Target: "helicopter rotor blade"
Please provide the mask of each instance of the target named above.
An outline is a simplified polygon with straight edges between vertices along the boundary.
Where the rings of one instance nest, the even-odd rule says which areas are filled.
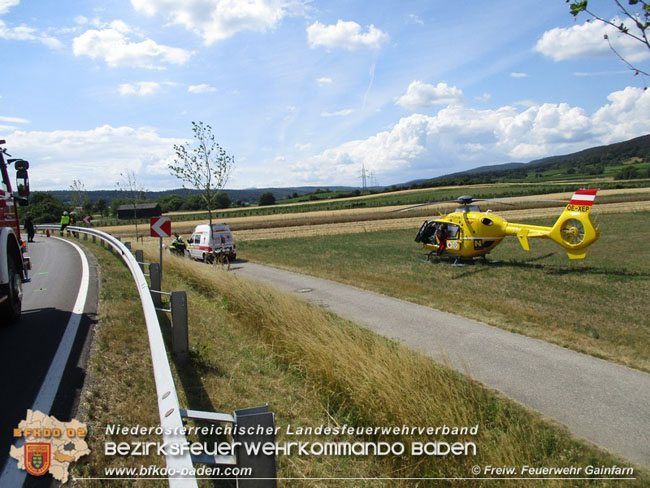
[[[542,199],[531,199],[522,197],[520,198],[499,198],[477,199],[473,201],[495,201],[503,203],[507,203],[508,201],[527,202],[542,202],[561,203],[565,203],[563,204],[569,203],[569,200]]]
[[[455,200],[446,200],[448,201],[443,201],[431,202],[420,204],[415,205],[400,209],[394,210],[390,213],[396,213],[405,212],[413,209],[440,204],[451,204],[455,203]]]

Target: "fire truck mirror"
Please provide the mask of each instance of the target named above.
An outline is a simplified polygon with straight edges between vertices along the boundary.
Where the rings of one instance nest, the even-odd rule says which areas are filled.
[[[17,171],[30,169],[29,168],[29,162],[25,160],[19,159],[15,161],[14,166]]]
[[[17,193],[20,198],[18,201],[21,206],[27,204],[27,199],[30,193],[29,184],[28,173],[26,169],[18,169],[16,173],[16,177]]]

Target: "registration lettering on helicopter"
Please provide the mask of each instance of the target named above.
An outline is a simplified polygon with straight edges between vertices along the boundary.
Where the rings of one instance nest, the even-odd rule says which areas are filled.
[[[575,205],[569,204],[566,206],[566,210],[570,212],[587,212],[591,209],[591,205]]]

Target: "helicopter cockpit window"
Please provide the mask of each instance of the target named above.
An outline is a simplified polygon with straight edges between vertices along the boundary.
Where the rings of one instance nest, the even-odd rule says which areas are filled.
[[[481,221],[484,225],[489,226],[493,224],[493,221],[491,219],[487,218],[483,218]]]
[[[450,239],[454,239],[458,238],[459,230],[459,226],[454,224],[447,224],[447,238]]]

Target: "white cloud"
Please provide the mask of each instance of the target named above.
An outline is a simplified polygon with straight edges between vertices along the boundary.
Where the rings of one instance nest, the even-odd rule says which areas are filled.
[[[343,109],[341,110],[332,112],[326,111],[321,112],[321,117],[334,117],[345,116],[349,115],[355,111],[352,109]]]
[[[536,44],[535,50],[557,61],[585,57],[611,56],[613,54],[603,35],[607,35],[615,48],[622,56],[631,62],[636,62],[650,57],[650,52],[643,44],[625,35],[619,33],[617,29],[612,26],[597,21],[593,21],[567,28],[555,28],[545,32]],[[635,29],[630,21],[626,21],[630,29]],[[620,19],[613,19],[613,23],[620,24]]]
[[[125,96],[132,95],[143,96],[152,95],[159,91],[161,87],[161,84],[157,82],[153,82],[143,82],[127,83],[119,85],[119,91],[121,95]]]
[[[0,0],[0,15],[5,13],[8,12],[10,8],[19,4],[21,0]]]
[[[88,190],[97,189],[114,189],[116,182],[120,180],[120,174],[127,170],[134,170],[141,185],[150,190],[173,187],[178,182],[169,176],[167,164],[173,160],[173,145],[186,142],[182,139],[161,137],[153,128],[114,127],[106,125],[85,131],[59,130],[50,132],[32,131],[16,131],[6,137],[7,141],[11,141],[10,152],[30,161],[32,169],[30,176],[32,189],[36,191],[59,188],[67,188],[73,178],[81,181]]]
[[[4,116],[0,116],[0,121],[3,122],[13,123],[26,124],[30,122],[28,119],[18,117]]]
[[[333,82],[332,78],[328,77],[321,77],[316,80],[316,81],[319,86],[323,86],[332,84]]]
[[[188,92],[191,93],[198,94],[216,92],[217,90],[216,88],[207,84],[200,84],[196,85],[190,85],[188,88]]]
[[[93,59],[102,58],[111,67],[139,67],[152,69],[156,67],[157,63],[164,63],[182,65],[186,63],[193,54],[184,49],[161,45],[150,39],[139,42],[133,42],[125,35],[130,32],[130,28],[123,22],[118,20],[111,23],[109,27],[98,30],[94,29],[88,30],[73,40],[73,51],[76,56],[88,56]]]
[[[176,0],[131,0],[131,4],[136,11],[152,16],[160,13],[164,15],[174,24],[181,25],[190,31],[202,37],[206,45],[226,39],[241,31],[247,30],[259,32],[266,32],[274,29],[285,16],[292,15],[295,11],[297,4],[282,0],[250,0],[246,1],[234,0],[194,0],[187,2],[180,2]]]
[[[443,108],[434,116],[415,114],[403,118],[392,128],[365,139],[350,141],[294,163],[289,168],[298,182],[327,183],[337,182],[350,184],[356,182],[362,162],[374,174],[381,174],[389,181],[403,181],[426,174],[432,176],[470,168],[482,164],[491,164],[515,160],[524,161],[556,154],[568,153],[595,146],[633,138],[650,132],[650,91],[629,87],[609,95],[608,102],[591,116],[579,107],[572,107],[565,103],[555,104],[547,103],[526,107],[507,106],[492,110],[480,110],[456,105]]]
[[[463,100],[463,91],[455,86],[451,86],[443,82],[433,85],[421,82],[416,80],[410,83],[407,89],[407,92],[396,100],[397,104],[405,108],[413,110],[429,108],[439,105],[462,104]]]
[[[424,25],[424,21],[421,18],[414,14],[409,14],[408,17],[409,21],[416,24],[420,25]]]
[[[593,125],[601,129],[603,135],[601,141],[606,144],[645,134],[650,132],[650,91],[639,88],[628,87],[623,90],[612,93],[607,97],[610,103],[600,108],[593,117]]]
[[[307,28],[308,40],[309,44],[312,49],[319,47],[332,48],[341,48],[350,50],[354,50],[362,48],[368,48],[377,49],[382,44],[388,41],[389,36],[371,24],[365,33],[361,33],[361,26],[357,23],[353,21],[343,21],[339,19],[335,25],[324,25],[317,21]]]
[[[51,49],[59,49],[63,48],[63,43],[56,38],[39,32],[38,29],[23,25],[15,27],[8,27],[4,21],[0,20],[0,38],[6,40],[29,41],[36,41],[41,43]]]
[[[510,77],[515,78],[524,78],[528,77],[528,75],[527,73],[519,72],[511,72],[510,75]]]
[[[305,151],[311,148],[313,144],[309,143],[303,143],[305,144],[296,143],[294,147],[295,147],[296,150],[301,151]]]

